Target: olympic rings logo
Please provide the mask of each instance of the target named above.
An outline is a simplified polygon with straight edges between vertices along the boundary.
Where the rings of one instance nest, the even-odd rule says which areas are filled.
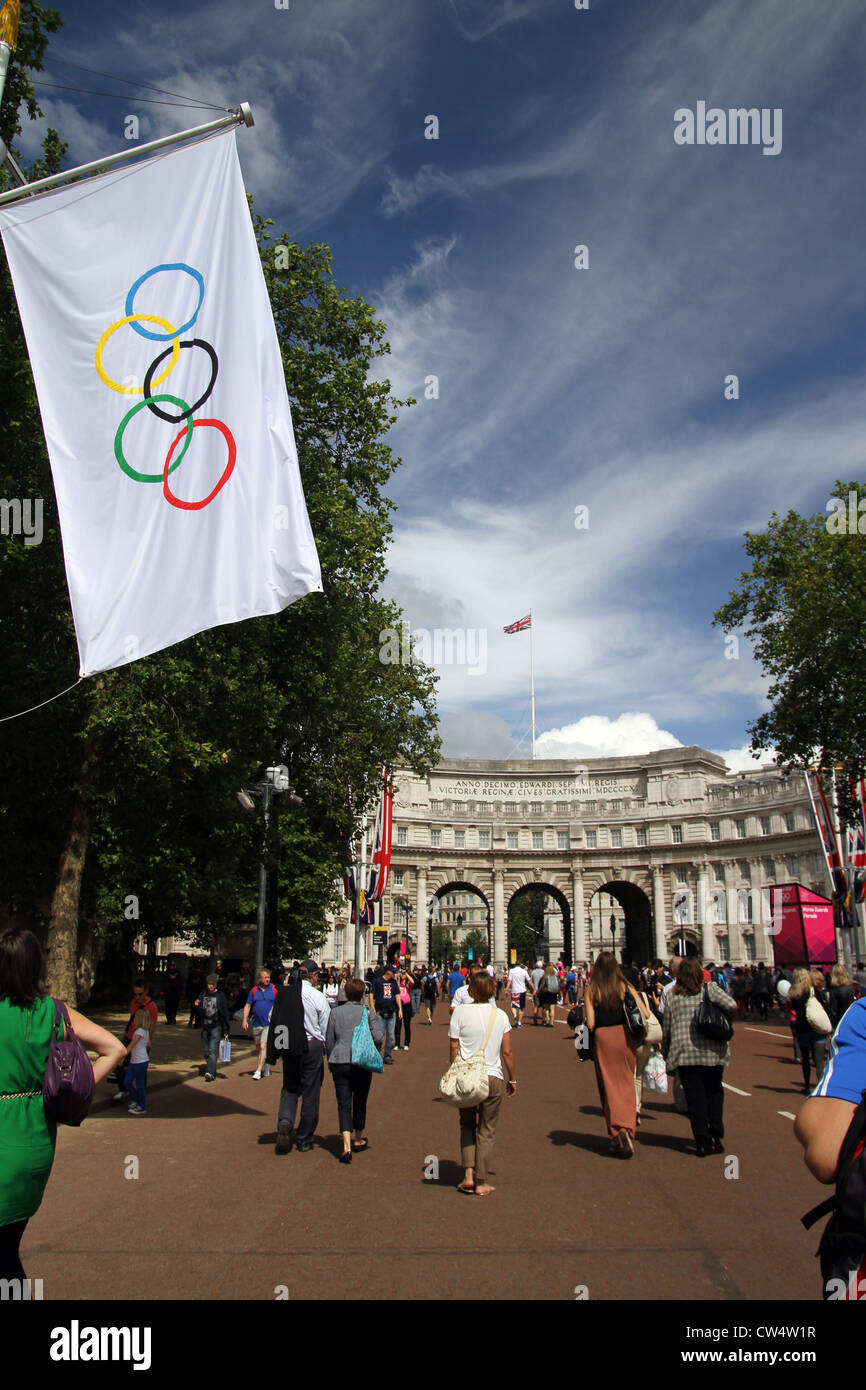
[[[138,278],[129,289],[125,303],[125,315],[104,331],[96,347],[94,365],[99,378],[109,389],[123,395],[144,397],[126,413],[117,429],[114,441],[114,456],[121,470],[133,481],[147,483],[162,482],[164,498],[178,509],[191,511],[200,510],[209,505],[225,485],[234,470],[236,459],[236,443],[229,428],[221,421],[214,419],[192,419],[193,414],[208,400],[214,389],[219,369],[218,357],[212,345],[199,337],[181,341],[181,336],[195,324],[204,299],[204,280],[199,271],[183,263],[155,265]],[[168,482],[169,476],[180,466],[191,444],[194,430],[207,427],[215,428],[222,434],[227,446],[227,460],[223,473],[210,493],[199,501],[184,501],[173,494]],[[172,271],[184,272],[192,278],[198,288],[198,301],[192,316],[178,328],[157,315],[135,313],[134,302],[139,288],[155,274]],[[126,428],[137,414],[145,408],[169,425],[184,425],[168,448],[161,472],[144,473],[133,468],[124,455],[123,441]],[[150,363],[141,386],[125,386],[113,380],[103,366],[103,354],[111,335],[126,326],[146,340],[169,345]],[[177,396],[153,392],[171,375],[183,349],[200,349],[210,360],[210,378],[205,390],[192,406]],[[158,402],[174,405],[180,413],[171,413],[161,408]],[[143,324],[154,324],[165,331],[157,333]],[[158,375],[154,375],[167,358],[169,362]],[[182,440],[183,444],[176,458],[174,453]]]

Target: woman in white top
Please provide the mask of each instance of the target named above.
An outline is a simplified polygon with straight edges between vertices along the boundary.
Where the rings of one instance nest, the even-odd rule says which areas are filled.
[[[489,1082],[489,1097],[479,1105],[459,1109],[462,1162],[465,1170],[464,1181],[458,1185],[458,1191],[486,1197],[495,1190],[487,1181],[498,1116],[503,1096],[513,1097],[516,1092],[514,1057],[510,1038],[511,1024],[506,1014],[492,1002],[496,987],[495,981],[483,971],[472,976],[468,984],[468,990],[474,1002],[461,1004],[453,1009],[449,1025],[450,1061],[454,1061],[458,1054],[467,1060],[480,1051],[493,1009],[495,1016],[485,1052]],[[507,1083],[503,1074],[503,1065],[508,1076]]]

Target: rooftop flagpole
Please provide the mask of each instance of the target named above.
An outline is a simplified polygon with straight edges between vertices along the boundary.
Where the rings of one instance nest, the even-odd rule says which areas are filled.
[[[532,615],[532,609],[529,610],[530,650],[531,692],[531,736],[532,760],[536,760],[536,731],[535,708],[534,669],[533,640]]]
[[[255,124],[249,104],[243,101],[239,106],[228,111],[225,116],[203,125],[152,141],[140,146],[120,152],[24,185],[0,194],[0,205],[19,200],[58,185],[68,180],[103,171],[172,145],[201,138],[233,125],[243,124],[250,127]]]

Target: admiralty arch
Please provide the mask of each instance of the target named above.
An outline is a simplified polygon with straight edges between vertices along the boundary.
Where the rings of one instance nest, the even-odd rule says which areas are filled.
[[[406,939],[413,960],[427,961],[432,923],[457,917],[456,905],[462,903],[465,926],[478,926],[487,935],[487,954],[494,963],[507,963],[507,911],[514,898],[532,888],[543,889],[548,904],[537,953],[581,962],[612,946],[619,956],[642,963],[655,956],[697,952],[704,960],[738,963],[773,958],[769,886],[794,881],[826,895],[826,873],[803,778],[771,769],[730,775],[722,758],[697,746],[628,757],[598,758],[581,764],[562,760],[478,761],[443,759],[423,777],[395,769],[392,869],[377,925],[388,932],[388,943]],[[346,911],[332,919],[322,958],[337,962],[355,958],[355,930]],[[369,928],[362,930],[360,960],[367,965],[376,959]]]

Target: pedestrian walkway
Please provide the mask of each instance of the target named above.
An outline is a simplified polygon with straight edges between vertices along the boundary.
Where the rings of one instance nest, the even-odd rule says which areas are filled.
[[[725,1105],[727,1157],[694,1158],[688,1121],[674,1111],[669,1098],[646,1092],[636,1157],[629,1164],[609,1157],[592,1064],[578,1063],[569,1030],[525,1027],[513,1034],[519,1084],[516,1098],[503,1103],[493,1163],[493,1197],[461,1196],[457,1113],[437,1098],[438,1079],[448,1062],[447,1008],[438,1005],[433,1027],[415,1026],[410,1052],[395,1052],[395,1065],[373,1079],[368,1118],[369,1150],[342,1167],[333,1086],[326,1073],[316,1145],[310,1153],[274,1154],[280,1073],[254,1083],[252,1043],[233,1039],[233,1057],[213,1086],[203,1083],[198,1031],[158,1025],[149,1079],[147,1116],[136,1118],[110,1103],[111,1088],[104,1085],[84,1127],[60,1131],[55,1167],[42,1208],[28,1226],[21,1254],[29,1276],[43,1278],[45,1299],[127,1297],[133,1258],[137,1299],[338,1299],[573,1299],[584,1288],[591,1299],[816,1299],[820,1292],[814,1233],[804,1232],[798,1218],[826,1193],[807,1175],[789,1118],[802,1104],[800,1072],[777,1025],[736,1027]]]

